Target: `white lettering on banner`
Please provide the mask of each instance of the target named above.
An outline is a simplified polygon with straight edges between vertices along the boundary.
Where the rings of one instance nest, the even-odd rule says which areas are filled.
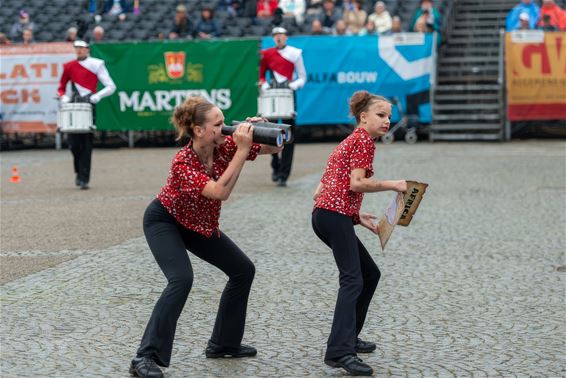
[[[119,90],[120,111],[123,112],[131,108],[134,112],[149,111],[170,111],[183,102],[187,97],[194,96],[202,96],[208,101],[214,104],[223,110],[230,108],[232,104],[231,97],[231,89],[212,89],[210,93],[205,90],[175,90],[169,91],[159,90],[152,92],[146,91],[142,92],[138,91],[134,91],[129,95],[125,92]]]
[[[378,54],[388,65],[396,73],[405,81],[417,78],[422,76],[432,74],[433,60],[432,56],[415,60],[409,62],[397,49],[395,39],[391,36],[380,36],[378,39]]]
[[[353,84],[357,83],[361,84],[366,83],[374,83],[377,81],[378,73],[376,72],[356,72],[351,71],[347,72],[338,72],[337,77],[337,82],[340,84],[348,83],[349,84]]]

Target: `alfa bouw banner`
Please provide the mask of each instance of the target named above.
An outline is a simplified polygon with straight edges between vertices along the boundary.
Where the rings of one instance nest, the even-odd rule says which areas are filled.
[[[220,40],[219,41],[155,42],[98,44],[91,45],[91,55],[104,60],[109,72],[117,87],[116,93],[102,101],[96,106],[97,130],[161,130],[173,128],[169,122],[173,109],[190,96],[201,95],[216,105],[223,111],[227,122],[254,115],[257,109],[258,55],[258,40]]]
[[[297,91],[297,125],[351,123],[355,121],[349,114],[348,100],[356,90],[365,90],[399,101],[402,111],[407,114],[417,115],[420,121],[428,124],[431,120],[431,110],[429,93],[431,85],[431,77],[435,63],[433,35],[420,33],[402,33],[391,36],[320,36],[289,37],[288,44],[303,50],[303,58],[307,75],[307,83],[302,89]],[[274,46],[273,38],[265,36],[262,40],[262,49]],[[396,121],[400,116],[394,106],[392,120]]]

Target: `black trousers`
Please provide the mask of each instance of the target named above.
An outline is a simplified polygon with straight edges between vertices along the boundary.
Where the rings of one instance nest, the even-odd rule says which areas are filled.
[[[340,286],[336,303],[333,322],[330,335],[328,339],[325,359],[337,358],[349,354],[356,354],[355,348],[356,340],[364,325],[369,305],[380,278],[380,271],[361,242],[355,234],[353,220],[349,217],[335,212],[316,208],[312,216],[312,225],[315,233],[323,242],[331,248],[339,271],[339,282]]]
[[[278,154],[272,154],[272,158],[271,165],[274,175],[286,182],[291,172],[294,150],[294,143],[289,144],[285,144],[282,152]],[[292,119],[287,119],[282,121],[285,124],[295,125],[295,121]]]
[[[223,271],[229,278],[222,294],[213,331],[210,340],[219,346],[238,347],[241,343],[244,332],[248,298],[255,272],[254,264],[225,234],[215,235],[209,238],[186,228],[174,219],[156,198],[146,209],[143,223],[144,233],[152,253],[167,279],[168,283],[155,306],[143,336],[137,353],[137,357],[146,356],[152,358],[159,366],[169,367],[177,321],[181,313],[193,283],[193,272],[187,250]]]
[[[68,133],[67,138],[73,156],[74,170],[78,180],[88,183],[90,178],[91,162],[93,143],[93,133]]]

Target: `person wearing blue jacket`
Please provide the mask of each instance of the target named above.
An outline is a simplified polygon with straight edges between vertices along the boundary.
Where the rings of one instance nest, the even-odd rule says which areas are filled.
[[[507,16],[506,21],[506,30],[509,31],[516,30],[520,28],[520,15],[523,13],[527,13],[529,17],[529,25],[530,29],[536,29],[536,25],[539,19],[540,12],[540,8],[534,0],[521,0],[521,2],[512,9]]]

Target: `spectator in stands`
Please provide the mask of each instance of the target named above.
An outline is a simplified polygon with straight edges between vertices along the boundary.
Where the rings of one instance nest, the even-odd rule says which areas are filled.
[[[390,34],[401,33],[403,32],[402,27],[401,20],[399,16],[393,16],[392,19],[392,26],[390,32],[385,34]]]
[[[427,26],[427,24],[425,18],[422,18],[422,17],[418,19],[417,20],[413,29],[413,32],[421,33],[425,33],[430,32],[430,30]]]
[[[34,42],[33,39],[33,33],[32,29],[24,29],[23,33],[22,34],[22,43],[24,46],[28,46],[32,44]]]
[[[104,36],[104,28],[101,26],[99,25],[95,27],[92,32],[93,38],[93,42],[100,42],[103,40]]]
[[[324,0],[322,10],[318,13],[316,17],[321,23],[324,30],[326,34],[332,33],[336,22],[342,19],[342,13],[339,9],[335,7],[334,0]]]
[[[132,8],[131,2],[127,0],[107,0],[105,6],[104,12],[113,15],[118,16],[119,20],[122,21],[126,19],[126,13],[131,12]]]
[[[15,42],[23,42],[23,34],[24,30],[28,29],[33,32],[36,28],[35,24],[30,20],[30,15],[24,10],[19,11],[19,20],[13,24],[10,31],[10,35],[11,39]]]
[[[515,30],[530,30],[532,29],[530,25],[530,18],[528,13],[524,12],[520,14],[519,19],[519,27]]]
[[[276,0],[258,0],[257,3],[257,9],[256,14],[258,18],[269,19],[267,18],[272,18],[274,15],[275,10],[278,6],[278,1]]]
[[[197,24],[195,28],[194,37],[201,39],[208,39],[215,38],[220,36],[220,27],[217,22],[214,18],[214,10],[209,6],[204,6],[201,11],[201,17]]]
[[[352,34],[356,34],[363,28],[366,23],[367,15],[366,11],[362,9],[362,0],[350,0],[350,2],[345,4],[343,19],[349,32]]]
[[[225,8],[225,10],[230,16],[235,17],[240,17],[244,16],[243,11],[242,5],[239,0],[231,0],[229,6]]]
[[[358,35],[362,36],[367,35],[376,35],[378,34],[374,21],[370,20],[368,20],[364,28],[363,28],[359,31]]]
[[[11,41],[10,41],[5,33],[0,33],[0,45],[11,45]]]
[[[372,21],[378,34],[383,34],[389,32],[391,29],[392,23],[392,19],[390,13],[386,9],[385,3],[382,1],[377,1],[374,8],[374,13],[368,16],[368,22]],[[367,23],[366,26],[367,29]]]
[[[544,14],[541,18],[541,23],[538,27],[539,30],[552,32],[560,30],[556,27],[556,26],[552,24],[552,20],[550,15],[548,14]]]
[[[169,34],[169,39],[188,38],[192,38],[193,32],[193,27],[190,21],[187,16],[187,8],[183,5],[179,4],[176,9],[173,28],[171,30]]]
[[[65,40],[67,42],[73,42],[77,39],[77,35],[78,29],[75,27],[71,27],[69,28],[68,28]]]
[[[92,15],[95,16],[99,16],[105,13],[106,4],[106,0],[84,0],[83,3],[82,8]]]
[[[519,4],[512,9],[507,16],[506,21],[506,30],[509,31],[519,29],[520,25],[520,20],[519,18],[522,13],[526,13],[529,17],[529,25],[530,29],[534,29],[539,18],[540,13],[540,9],[534,0],[522,0]]]
[[[312,21],[311,28],[311,35],[322,35],[326,34],[323,29],[322,24],[319,19],[315,19]]]
[[[338,20],[335,25],[334,29],[333,30],[333,35],[351,35],[350,29],[349,31],[344,20]]]
[[[279,0],[279,7],[282,9],[284,18],[293,18],[298,25],[302,25],[304,22],[306,7],[305,0]]]
[[[440,13],[433,5],[431,0],[421,0],[420,7],[416,11],[410,26],[410,30],[414,30],[416,26],[417,21],[422,18],[425,22],[425,25],[428,31],[432,31],[441,32],[441,17]]]
[[[548,29],[542,29],[547,31],[551,31],[566,30],[566,11],[562,9],[556,4],[554,0],[543,0],[542,5],[540,9],[540,18],[538,24],[539,28],[544,25],[544,16],[548,16],[549,20],[545,27]],[[553,26],[554,30],[550,27]]]

